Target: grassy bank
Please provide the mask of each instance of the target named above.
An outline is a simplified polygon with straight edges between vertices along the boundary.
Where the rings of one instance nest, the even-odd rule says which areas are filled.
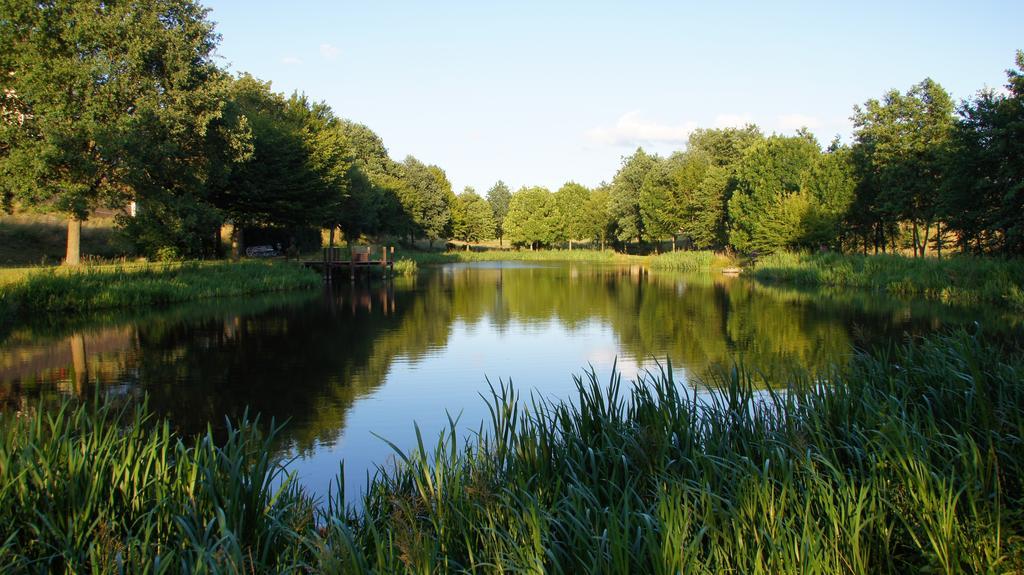
[[[67,220],[53,216],[36,214],[4,215],[0,212],[0,266],[52,265],[61,263],[66,254]],[[97,216],[83,223],[82,229],[81,244],[84,257],[106,260],[128,256],[134,252],[131,243],[114,224],[113,218]]]
[[[922,297],[952,303],[1004,303],[1024,312],[1024,261],[960,256],[943,259],[917,259],[888,255],[791,254],[781,253],[765,257],[758,261],[753,273],[758,280],[807,285],[862,288],[883,291],[894,295]]]
[[[221,447],[206,436],[186,447],[165,424],[142,411],[120,412],[108,407],[3,415],[0,424],[0,523],[11,527],[0,544],[0,568],[6,572],[46,571],[305,572],[795,573],[1018,572],[1024,568],[1024,441],[1024,361],[960,332],[857,358],[849,369],[820,380],[797,374],[786,393],[757,393],[749,376],[738,372],[721,379],[722,390],[710,402],[681,393],[669,377],[650,378],[642,385],[624,387],[617,378],[602,386],[594,375],[579,379],[579,394],[572,403],[520,402],[511,388],[496,389],[480,441],[462,443],[454,426],[437,443],[400,456],[399,468],[382,471],[373,481],[359,514],[339,506],[340,493],[319,509],[289,481],[279,490],[282,468],[267,455],[270,443],[257,426],[242,422]]]
[[[135,264],[100,266],[84,266],[80,268],[31,268],[20,270],[8,270],[0,279],[0,314],[21,315],[51,312],[78,312],[101,309],[152,306],[191,300],[318,287],[322,281],[316,273],[291,263],[262,261],[237,262],[199,262],[156,264]]]

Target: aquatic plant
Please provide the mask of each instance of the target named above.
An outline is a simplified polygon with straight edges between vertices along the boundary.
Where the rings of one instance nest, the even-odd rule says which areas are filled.
[[[760,258],[752,275],[760,281],[873,289],[895,295],[920,297],[953,303],[971,303],[982,302],[1015,304],[1017,296],[1024,284],[1024,261],[984,257],[956,256],[943,259],[927,258],[909,258],[897,255],[807,254],[778,253]]]
[[[856,355],[849,367],[818,374],[796,373],[784,382],[767,382],[739,367],[692,387],[675,382],[671,365],[630,385],[613,373],[604,384],[593,371],[576,379],[578,394],[561,401],[521,396],[510,383],[491,387],[488,420],[466,437],[456,420],[431,444],[418,434],[418,447],[408,453],[395,448],[398,464],[380,468],[357,507],[349,507],[339,487],[321,505],[295,487],[281,462],[268,455],[273,436],[245,418],[219,444],[208,434],[186,443],[143,406],[133,409],[88,404],[0,415],[0,524],[9,527],[0,540],[0,568],[7,572],[425,572],[787,573],[1020,572],[1024,567],[1024,441],[1024,361],[1018,352],[989,345],[981,336],[957,331]]]

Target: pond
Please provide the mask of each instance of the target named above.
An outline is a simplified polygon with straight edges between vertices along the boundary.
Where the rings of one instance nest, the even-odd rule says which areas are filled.
[[[224,426],[225,417],[237,417],[247,409],[287,423],[280,444],[304,487],[323,496],[344,459],[348,499],[353,500],[375,468],[394,459],[385,438],[406,450],[415,445],[415,422],[428,444],[455,417],[465,438],[486,418],[489,386],[512,381],[523,397],[571,398],[576,391],[572,377],[592,368],[603,381],[616,369],[628,379],[670,366],[681,385],[701,386],[706,374],[740,363],[778,382],[796,366],[819,370],[848,361],[852,351],[955,325],[981,324],[988,333],[1019,335],[1017,320],[994,308],[957,308],[930,303],[898,300],[862,292],[800,291],[717,275],[685,275],[649,272],[639,266],[483,263],[453,264],[426,270],[417,278],[347,281],[323,291],[193,303],[168,309],[73,318],[44,318],[0,332],[0,401],[10,410],[63,394],[86,396],[97,393],[134,399],[144,398],[186,435]]]

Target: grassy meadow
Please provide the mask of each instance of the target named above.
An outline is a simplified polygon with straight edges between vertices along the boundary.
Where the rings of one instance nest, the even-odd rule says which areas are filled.
[[[270,456],[273,430],[252,420],[238,421],[222,443],[209,436],[183,438],[146,409],[91,403],[0,414],[0,523],[11,527],[0,541],[0,569],[5,572],[456,573],[1010,573],[1024,570],[1024,441],[1024,360],[1019,353],[987,344],[978,336],[961,332],[913,341],[859,356],[845,370],[819,374],[796,373],[767,392],[755,376],[738,369],[710,381],[714,395],[695,395],[671,379],[670,370],[631,385],[614,376],[603,382],[593,373],[577,378],[578,395],[565,402],[522,397],[509,385],[492,388],[489,420],[467,437],[454,421],[446,434],[410,453],[397,452],[397,466],[380,468],[357,509],[344,506],[343,492],[317,502],[297,488],[284,463]]]

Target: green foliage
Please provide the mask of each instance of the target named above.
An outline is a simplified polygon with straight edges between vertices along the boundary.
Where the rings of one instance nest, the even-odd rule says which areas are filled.
[[[676,236],[682,224],[682,218],[677,183],[673,177],[673,166],[670,160],[658,159],[648,171],[643,181],[639,194],[639,210],[645,232],[649,238],[658,239]]]
[[[748,124],[740,128],[700,129],[695,130],[688,138],[687,151],[706,155],[716,166],[723,167],[734,165],[742,158],[747,149],[763,140],[764,136],[758,127],[752,124]]]
[[[943,218],[960,236],[961,245],[977,252],[999,252],[1020,255],[1024,254],[1024,220],[1020,217],[1024,210],[1024,51],[1017,51],[1016,69],[1007,71],[1008,81],[1005,94],[988,90],[980,91],[973,100],[964,102],[959,111],[959,119],[953,131],[948,160],[948,177],[946,181],[940,210]]]
[[[540,246],[553,244],[561,235],[561,218],[554,195],[543,187],[521,188],[512,196],[503,226],[507,237],[513,245],[528,246],[532,249]]]
[[[140,264],[136,265],[86,266],[78,270],[57,270],[45,268],[34,270],[18,281],[0,284],[0,307],[6,307],[23,316],[36,313],[77,312],[109,308],[154,306],[198,299],[318,287],[322,283],[317,274],[294,264],[256,261],[230,263]]]
[[[614,177],[610,187],[610,212],[616,225],[615,236],[622,243],[634,239],[641,242],[649,237],[645,231],[640,205],[641,190],[648,173],[657,163],[658,158],[645,153],[642,148],[638,148],[633,155],[623,158],[622,165]]]
[[[490,204],[471,189],[467,187],[465,192],[457,196],[452,206],[452,237],[465,242],[477,242],[491,238],[494,234],[493,215]]]
[[[573,240],[589,239],[588,216],[585,212],[590,195],[590,190],[580,184],[570,181],[563,185],[555,194],[555,199],[561,221],[559,226],[562,232],[562,237],[568,241],[571,249]]]
[[[451,225],[451,206],[455,198],[450,184],[442,170],[436,166],[424,164],[409,155],[403,163],[404,174],[403,185],[399,192],[399,199],[410,220],[412,227],[406,233],[415,237],[425,237],[432,240],[446,237]]]
[[[799,190],[803,174],[816,162],[820,152],[816,142],[804,136],[789,137],[773,136],[749,148],[735,168],[735,189],[728,205],[730,222],[729,240],[738,250],[746,252],[772,252],[803,244],[803,222],[810,205],[809,197]]]
[[[4,19],[0,34],[3,72],[0,76],[0,92],[14,95],[16,114],[0,123],[0,139],[7,149],[0,157],[0,181],[20,204],[39,210],[54,211],[82,221],[99,207],[120,208],[133,199],[163,194],[192,193],[208,179],[217,175],[215,156],[245,157],[244,133],[233,134],[237,127],[221,121],[224,117],[223,75],[212,62],[217,37],[203,7],[190,0],[179,0],[97,4],[89,2],[38,3],[4,0],[0,5]],[[78,254],[68,253],[73,264]]]
[[[808,195],[810,206],[802,224],[803,243],[810,246],[829,245],[836,249],[842,249],[845,223],[855,198],[857,181],[852,151],[846,147],[834,147],[829,152],[818,157],[814,164],[803,175],[802,191]]]
[[[952,99],[939,84],[930,79],[926,79],[903,94],[895,90],[888,91],[882,100],[868,100],[863,108],[855,105],[853,118],[856,144],[854,148],[862,180],[861,216],[875,226],[906,219],[914,225],[914,255],[923,256],[926,250],[929,228],[936,219],[939,203],[938,193],[942,186],[945,156],[954,124]]]
[[[726,244],[726,205],[732,180],[730,168],[714,166],[707,169],[703,178],[693,191],[693,194],[684,209],[684,218],[682,230],[698,249],[707,249]]]
[[[503,181],[499,180],[487,193],[487,201],[491,207],[496,229],[496,237],[501,241],[504,237],[504,221],[507,214],[512,193],[508,187]]]
[[[608,185],[604,184],[592,190],[584,207],[585,218],[584,222],[585,236],[598,242],[603,250],[609,237],[614,237],[615,223],[611,209],[611,193]]]

